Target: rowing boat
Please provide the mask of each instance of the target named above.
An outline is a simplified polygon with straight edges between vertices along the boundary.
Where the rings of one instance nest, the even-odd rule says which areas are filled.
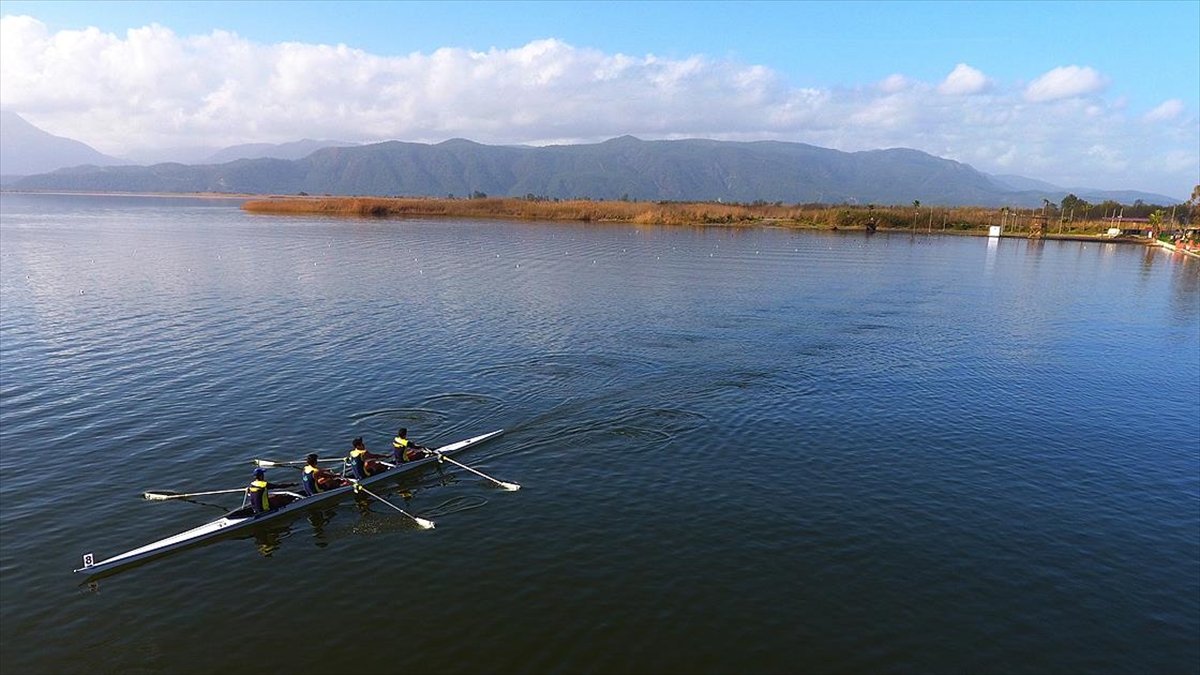
[[[270,495],[288,495],[293,501],[255,517],[248,505],[230,512],[216,520],[178,534],[153,542],[119,555],[97,562],[91,553],[84,555],[84,566],[73,571],[91,576],[116,570],[184,547],[276,520],[312,507],[320,503],[328,503],[355,490],[355,485],[351,484],[309,496],[287,491],[273,490]],[[438,455],[396,465],[387,463],[390,469],[355,482],[363,486],[401,475],[438,461]],[[447,455],[456,453],[502,434],[503,430],[495,431],[463,440],[435,449],[436,454]]]
[[[216,520],[178,534],[148,544],[119,555],[97,562],[91,553],[84,555],[84,566],[73,571],[91,576],[111,571],[164,554],[177,549],[285,517],[322,503],[327,503],[352,492],[355,486],[351,484],[309,496],[287,491],[272,491],[272,496],[285,494],[293,500],[256,517],[249,507],[243,507],[228,513]],[[388,470],[368,477],[355,483],[365,486],[404,474],[438,461],[438,455],[398,465],[390,465]],[[502,429],[437,448],[435,452],[441,455],[453,454],[502,434]]]

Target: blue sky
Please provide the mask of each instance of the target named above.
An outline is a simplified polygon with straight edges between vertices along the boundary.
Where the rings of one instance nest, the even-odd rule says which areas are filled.
[[[32,2],[0,0],[4,31],[0,45],[0,104],[50,132],[82,140],[105,152],[136,158],[171,149],[319,138],[364,142],[393,139],[431,143],[459,136],[486,143],[594,142],[626,133],[643,138],[709,137],[731,140],[790,140],[849,151],[905,146],[964,162],[990,173],[1014,173],[1070,186],[1141,189],[1185,199],[1200,177],[1200,2],[335,2]]]

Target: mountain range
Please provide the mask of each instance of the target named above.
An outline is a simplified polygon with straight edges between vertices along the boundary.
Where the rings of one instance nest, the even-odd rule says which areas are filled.
[[[335,141],[306,139],[298,141],[280,144],[257,143],[232,146],[220,150],[195,163],[202,164],[219,164],[244,159],[266,158],[287,159],[300,159],[309,155],[318,150],[328,147],[352,147],[357,144]]]
[[[807,202],[895,205],[904,204],[1041,207],[1044,199],[1057,204],[1069,193],[1091,202],[1174,204],[1178,199],[1142,192],[1063,188],[1020,176],[991,176],[961,163],[909,149],[844,152],[798,143],[773,141],[737,142],[696,139],[647,142],[627,135],[596,144],[545,146],[489,146],[458,138],[431,145],[394,141],[366,145],[307,140],[282,145],[256,144],[228,147],[199,164],[161,163],[145,166],[106,156],[77,141],[47,134],[10,112],[0,117],[0,186],[14,190],[188,193],[194,192],[386,196],[491,196],[644,201]]]
[[[24,175],[50,172],[60,168],[81,165],[106,166],[131,163],[124,160],[106,155],[79,141],[53,135],[32,125],[17,114],[7,111],[0,111],[0,175]]]

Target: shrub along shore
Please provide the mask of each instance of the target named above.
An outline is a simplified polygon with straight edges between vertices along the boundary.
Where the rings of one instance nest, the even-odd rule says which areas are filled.
[[[1063,218],[1058,210],[964,207],[893,206],[756,203],[591,201],[587,200],[558,201],[510,198],[469,198],[457,199],[345,197],[299,197],[262,198],[245,202],[241,208],[255,213],[306,214],[385,218],[422,217],[498,218],[537,221],[565,221],[651,225],[710,225],[743,226],[766,225],[803,229],[937,232],[967,234],[986,234],[990,226],[1001,226],[1005,235],[1029,234],[1040,229],[1044,236],[1103,236],[1113,224],[1107,221]]]

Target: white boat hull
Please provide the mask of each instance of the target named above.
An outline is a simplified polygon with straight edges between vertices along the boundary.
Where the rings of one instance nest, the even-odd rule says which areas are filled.
[[[288,494],[296,497],[293,501],[259,516],[247,515],[248,507],[235,510],[216,520],[101,561],[93,563],[91,554],[84,555],[84,566],[73,571],[91,576],[111,571],[217,537],[275,520],[306,510],[320,503],[332,502],[338,498],[353,493],[354,485],[348,485],[323,492],[310,497],[288,491],[273,491],[272,495]],[[438,461],[436,455],[426,458],[398,465],[382,473],[370,476],[359,483],[365,486],[402,475]],[[502,434],[502,429],[437,448],[437,452],[447,455],[453,454]]]

